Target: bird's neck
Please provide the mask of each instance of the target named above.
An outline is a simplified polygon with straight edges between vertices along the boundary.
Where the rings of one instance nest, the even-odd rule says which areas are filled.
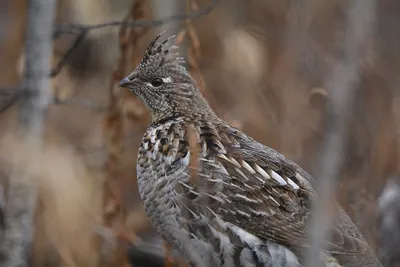
[[[152,123],[155,124],[163,123],[176,118],[183,118],[186,122],[202,120],[206,119],[210,121],[219,120],[215,113],[213,111],[204,97],[200,93],[191,99],[183,100],[178,103],[174,106],[168,107],[162,112],[152,113]]]

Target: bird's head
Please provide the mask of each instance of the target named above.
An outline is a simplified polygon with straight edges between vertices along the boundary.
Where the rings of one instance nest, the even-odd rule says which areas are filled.
[[[196,112],[208,111],[210,108],[198,89],[195,81],[183,65],[185,60],[177,54],[179,53],[172,51],[178,47],[167,44],[174,36],[171,37],[162,42],[158,42],[162,34],[158,34],[150,43],[141,62],[131,74],[121,80],[120,87],[128,88],[131,92],[142,100],[150,111],[152,118],[154,122],[167,119],[176,116],[189,116]]]

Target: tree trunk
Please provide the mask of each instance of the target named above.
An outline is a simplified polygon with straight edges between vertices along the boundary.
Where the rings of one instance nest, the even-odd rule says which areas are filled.
[[[41,149],[45,114],[51,99],[49,75],[51,66],[50,61],[52,53],[52,36],[54,13],[56,4],[56,0],[30,0],[28,3],[28,15],[25,48],[25,58],[21,89],[22,91],[20,102],[20,122],[19,135],[22,139],[25,156],[27,156],[29,162],[33,161],[35,153],[40,153]],[[34,229],[34,215],[35,211],[37,190],[32,176],[14,162],[14,168],[10,179],[7,197],[6,212],[6,230],[4,238],[3,248],[6,254],[6,258],[3,266],[16,267],[24,267],[29,265],[29,249],[31,245]]]

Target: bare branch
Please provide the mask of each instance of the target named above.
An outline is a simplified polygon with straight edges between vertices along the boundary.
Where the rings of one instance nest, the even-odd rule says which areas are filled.
[[[0,88],[0,102],[2,102],[0,105],[0,113],[1,113],[5,111],[14,105],[18,100],[21,94],[21,90],[18,88]]]
[[[78,106],[91,109],[95,111],[97,111],[104,112],[108,110],[108,107],[100,104],[98,104],[89,100],[79,99],[68,99],[64,100],[54,99],[54,100],[53,104],[60,105],[71,105]]]
[[[42,135],[44,120],[44,115],[51,99],[50,95],[48,74],[50,71],[50,61],[52,50],[52,30],[54,18],[55,4],[56,0],[30,0],[28,7],[28,16],[25,49],[26,53],[22,83],[22,88],[17,95],[21,96],[20,123],[20,129],[24,142],[24,148],[28,155],[34,156],[34,153],[40,153]],[[6,229],[2,248],[6,253],[6,258],[3,266],[18,267],[30,266],[28,258],[34,230],[34,216],[36,204],[36,198],[37,190],[31,176],[20,168],[18,169],[14,166],[7,192],[6,215],[5,221],[6,225]]]
[[[12,95],[18,93],[20,89],[18,88],[4,88],[0,87],[0,96],[7,96]]]
[[[133,28],[138,27],[142,28],[149,27],[157,27],[168,23],[190,19],[194,19],[210,13],[219,2],[216,0],[211,0],[209,4],[203,8],[194,11],[187,14],[179,14],[171,16],[166,18],[153,20],[146,20],[124,21],[112,21],[104,23],[98,24],[88,25],[74,24],[70,24],[60,25],[56,31],[55,35],[56,37],[62,34],[80,34],[84,31],[87,31],[112,27],[120,27]]]
[[[374,16],[375,0],[356,0],[351,2],[348,14],[348,25],[346,29],[345,46],[346,52],[344,58],[339,63],[327,82],[327,87],[332,93],[332,101],[331,110],[329,110],[329,123],[322,149],[322,156],[317,163],[319,179],[316,187],[319,198],[314,207],[314,216],[310,226],[311,232],[311,248],[309,252],[307,266],[317,266],[320,258],[320,252],[331,226],[334,209],[328,209],[333,206],[332,201],[336,188],[338,179],[343,161],[343,157],[347,136],[346,122],[354,102],[355,98],[355,94],[360,75],[360,63],[362,59],[361,47],[370,33]]]
[[[9,96],[9,98],[5,101],[4,102],[6,103],[2,103],[0,107],[0,113],[4,112],[14,105],[18,100],[20,96],[20,94],[13,94]]]
[[[75,39],[71,46],[68,49],[60,60],[57,64],[55,68],[51,71],[50,76],[50,77],[54,77],[60,73],[63,67],[67,62],[69,58],[71,55],[83,41],[87,33],[87,30],[82,30]]]
[[[61,100],[56,97],[54,97],[53,101],[48,104],[63,105],[73,105],[91,109],[97,111],[104,112],[109,108],[105,105],[102,105],[89,100],[77,99],[70,98]],[[0,99],[7,98],[2,105],[0,103],[0,113],[5,111],[16,103],[20,98],[23,94],[23,90],[17,88],[13,89],[5,88],[0,88]]]
[[[134,28],[142,28],[157,27],[165,24],[183,20],[194,19],[207,14],[211,12],[217,4],[219,2],[216,0],[211,0],[208,5],[201,9],[195,10],[189,13],[185,14],[179,14],[171,16],[166,18],[153,20],[147,20],[143,19],[130,21],[112,21],[104,23],[98,24],[89,25],[73,24],[69,24],[59,25],[57,29],[54,34],[54,39],[58,38],[61,34],[68,34],[77,35],[77,36],[73,43],[58,63],[56,67],[51,71],[50,76],[55,77],[62,69],[67,62],[72,53],[73,53],[82,42],[88,33],[93,30],[102,29],[111,27]]]

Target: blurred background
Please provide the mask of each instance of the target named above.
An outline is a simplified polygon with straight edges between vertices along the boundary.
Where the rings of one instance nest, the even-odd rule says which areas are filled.
[[[123,27],[119,24],[89,29],[83,34],[60,32],[53,37],[52,70],[62,67],[51,77],[50,89],[53,100],[48,107],[44,124],[43,151],[35,151],[34,157],[27,157],[27,149],[15,138],[19,123],[20,101],[16,90],[20,85],[24,59],[24,44],[27,24],[28,0],[0,0],[0,177],[2,206],[6,205],[7,188],[13,169],[18,168],[29,172],[38,188],[34,226],[32,266],[100,266],[129,266],[125,251],[132,245],[151,244],[146,250],[163,257],[164,252],[143,211],[136,187],[136,154],[142,136],[149,122],[149,115],[142,104],[125,90],[117,88],[119,80],[132,71],[140,61],[149,40],[164,28],[168,34],[177,34],[177,41],[192,73],[216,113],[257,140],[275,149],[294,161],[318,179],[314,163],[319,157],[327,119],[325,110],[331,103],[332,92],[326,82],[345,53],[345,34],[348,23],[347,14],[352,1],[338,0],[321,1],[313,0],[63,0],[57,0],[55,32],[58,25],[96,25],[113,21],[161,20],[179,14],[193,14],[188,20],[176,18],[165,24],[156,23],[140,27]],[[348,135],[336,194],[337,199],[387,266],[399,266],[400,238],[396,239],[400,222],[400,183],[396,176],[399,172],[400,96],[399,84],[400,54],[400,2],[393,0],[380,0],[375,2],[372,27],[359,52],[360,61],[354,101],[346,123]]]

